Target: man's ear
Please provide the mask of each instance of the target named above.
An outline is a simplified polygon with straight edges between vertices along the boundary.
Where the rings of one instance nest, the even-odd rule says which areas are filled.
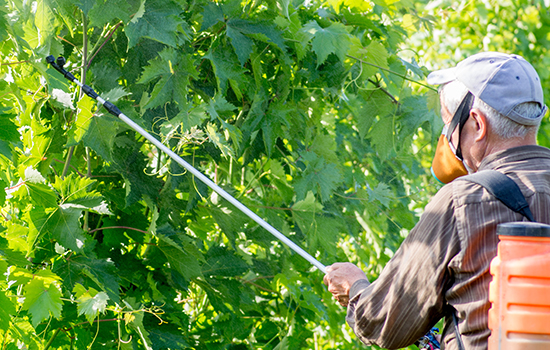
[[[487,136],[488,131],[488,127],[489,127],[487,118],[485,114],[476,108],[470,111],[470,118],[472,119],[475,135],[475,141],[478,142],[482,140]]]

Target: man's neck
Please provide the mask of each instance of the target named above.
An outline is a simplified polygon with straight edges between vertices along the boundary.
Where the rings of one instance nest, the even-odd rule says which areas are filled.
[[[475,165],[475,170],[476,172],[481,163],[484,159],[492,154],[509,149],[522,146],[535,145],[537,144],[536,139],[536,135],[530,134],[528,136],[522,137],[504,139],[500,138],[495,138],[489,141],[483,155]]]

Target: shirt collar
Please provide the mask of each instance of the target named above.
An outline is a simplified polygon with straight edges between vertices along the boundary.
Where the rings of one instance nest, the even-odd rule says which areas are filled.
[[[544,157],[550,159],[550,149],[535,145],[530,145],[524,146],[515,147],[494,153],[484,158],[477,171],[493,169],[491,170],[497,169],[501,165],[508,164],[515,161],[524,160],[531,158],[537,158]]]

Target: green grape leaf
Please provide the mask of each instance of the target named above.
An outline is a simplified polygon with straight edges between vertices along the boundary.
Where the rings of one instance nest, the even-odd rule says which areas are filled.
[[[277,0],[278,5],[279,3],[279,8],[282,13],[283,16],[287,18],[289,18],[289,10],[290,0]]]
[[[390,153],[394,147],[394,119],[393,114],[382,118],[374,125],[368,136],[373,143],[374,147],[381,159],[387,159]]]
[[[343,231],[341,220],[341,218],[320,216],[316,218],[318,228],[316,232],[316,238],[318,242],[318,245],[322,247],[323,251],[332,256],[337,256],[337,248],[339,232]]]
[[[20,134],[16,125],[11,120],[15,115],[5,114],[1,113],[0,116],[0,130],[3,130],[0,134],[0,140],[11,142],[19,142]]]
[[[317,202],[313,193],[313,192],[309,191],[304,199],[300,201],[297,201],[292,207],[293,211],[311,212],[316,213],[321,213],[323,209],[323,205],[321,203]]]
[[[370,201],[374,200],[378,200],[384,207],[388,208],[390,201],[394,199],[393,193],[387,185],[383,183],[379,183],[376,188],[372,189],[368,186],[367,189],[368,197]]]
[[[421,78],[425,77],[426,75],[422,70],[422,69],[417,62],[414,57],[413,57],[410,62],[404,59],[400,58],[398,58],[405,66],[406,68],[416,75]]]
[[[112,155],[115,139],[121,125],[120,119],[105,115],[100,116],[94,116],[89,123],[87,131],[82,141],[85,146],[89,147],[105,160],[109,162],[112,161]]]
[[[110,101],[111,103],[115,103],[121,98],[132,94],[124,89],[126,88],[119,86],[113,88],[107,92],[103,94],[102,93],[102,98],[107,101]],[[102,106],[100,104],[98,101],[98,108]]]
[[[186,340],[181,334],[181,332],[179,329],[175,329],[170,332],[170,331],[166,329],[168,327],[160,327],[158,328],[149,328],[147,329],[153,350],[174,349],[184,349],[190,347],[189,343]]]
[[[387,71],[381,71],[381,75],[382,75],[388,87],[388,91],[392,93],[397,95],[405,82],[404,78],[402,77],[407,75],[407,69],[402,60],[398,59],[393,56],[387,58],[387,60],[391,73]]]
[[[76,297],[79,298],[87,293],[89,294],[89,292],[82,284],[78,283],[73,287],[73,290],[72,290]],[[94,295],[98,292],[95,289],[91,288],[89,289]]]
[[[118,19],[125,23],[129,22],[132,14],[136,13],[140,6],[140,1],[130,0],[97,0],[89,12],[90,24],[91,26],[102,27],[106,24],[110,23],[113,19]]]
[[[61,197],[60,203],[65,204],[73,204],[73,207],[90,208],[96,207],[102,203],[103,196],[91,188],[94,183],[95,185],[95,180],[84,177],[80,177],[75,174],[70,174],[63,179],[56,177],[56,180],[53,186],[58,192]]]
[[[38,126],[36,126],[34,134],[32,136],[32,149],[29,154],[28,150],[23,154],[19,155],[19,162],[29,167],[40,168],[39,164],[43,161],[47,159],[47,154],[52,144],[51,134],[47,134],[46,130],[42,129]]]
[[[108,297],[116,303],[120,303],[119,286],[119,277],[115,265],[112,261],[92,258],[83,256],[78,256],[73,258],[68,259],[67,264],[63,266],[59,273],[64,282],[71,286],[77,286],[77,283],[83,283],[82,276],[85,276],[89,278],[108,295]]]
[[[44,184],[38,183],[26,182],[25,185],[28,190],[28,194],[30,195],[31,202],[36,205],[41,206],[45,208],[53,208],[57,207],[58,203],[58,198],[55,192],[51,188]]]
[[[177,34],[178,28],[183,22],[178,15],[181,11],[181,7],[176,3],[170,0],[150,0],[142,2],[145,4],[143,13],[138,12],[126,27],[125,32],[128,38],[128,48],[132,48],[143,38],[151,39],[165,44],[169,46],[175,47],[177,43]]]
[[[224,120],[220,117],[230,117],[234,115],[237,108],[232,104],[228,102],[223,95],[218,94],[212,100],[208,101],[208,104],[206,108],[207,112],[211,116],[211,120],[219,119]]]
[[[25,287],[25,300],[22,307],[23,310],[28,310],[31,315],[33,327],[36,328],[39,323],[49,318],[51,315],[57,318],[61,317],[61,313],[63,306],[61,299],[61,293],[54,283],[52,283],[47,287],[46,287],[43,279],[35,278],[28,283]]]
[[[210,141],[221,151],[224,157],[234,157],[234,152],[228,144],[223,135],[218,132],[212,123],[208,123],[205,131],[208,136]]]
[[[90,125],[91,121],[94,117],[94,114],[91,109],[95,109],[95,101],[87,96],[84,96],[77,104],[78,109],[76,119],[72,124],[69,133],[68,141],[67,146],[73,146],[79,143],[84,137],[87,132]]]
[[[39,43],[43,44],[51,39],[55,32],[56,24],[56,19],[54,13],[48,4],[46,0],[39,0],[36,5],[36,13],[34,18],[34,22],[39,32],[40,38]]]
[[[316,153],[320,157],[324,158],[328,163],[338,163],[338,157],[336,153],[336,142],[333,136],[325,134],[318,134],[313,141],[311,146],[309,147],[309,151]]]
[[[6,197],[6,193],[5,189],[8,188],[8,182],[7,182],[0,178],[0,203],[4,204]],[[1,140],[0,143],[0,154],[2,153],[1,150]]]
[[[188,280],[202,276],[200,265],[193,251],[197,249],[191,244],[186,244],[185,247],[178,244],[168,237],[161,234],[157,234],[158,240],[158,247],[166,257],[170,267],[176,271],[182,276]]]
[[[11,161],[13,160],[12,149],[11,151],[10,143],[6,141],[0,139],[0,155],[2,155],[4,156]]]
[[[352,37],[351,42],[351,46],[349,51],[349,55],[354,58],[358,59],[361,67],[361,75],[363,80],[364,80],[372,76],[381,69],[389,69],[388,60],[389,54],[383,44],[378,41],[373,41],[366,47],[364,47],[360,39],[356,37]]]
[[[289,344],[288,335],[286,336],[284,336],[282,340],[275,346],[273,350],[286,350],[290,349]]]
[[[28,262],[24,255],[14,247],[14,240],[9,241],[1,236],[0,238],[0,260],[6,261],[11,265],[21,266],[25,266]],[[8,231],[15,227],[19,227],[21,226],[14,225],[9,227]],[[24,231],[27,228],[23,228]]]
[[[235,85],[242,89],[244,83],[243,79],[248,70],[241,67],[237,57],[233,52],[226,50],[219,46],[217,46],[210,50],[204,57],[210,60],[214,68],[219,89],[224,94],[228,88],[229,80],[233,80]]]
[[[77,308],[79,315],[85,315],[86,319],[91,323],[97,317],[99,313],[104,313],[109,299],[108,295],[104,292],[98,292],[91,288],[90,290],[83,294],[78,297],[77,302],[78,303]]]
[[[88,15],[88,12],[93,8],[94,4],[94,0],[67,0],[77,6],[78,8],[82,10],[82,12],[86,15]],[[65,1],[59,1],[62,3]]]
[[[138,82],[140,84],[145,84],[155,80],[155,84],[153,90],[149,99],[143,107],[148,108],[153,108],[165,104],[167,100],[171,99],[183,107],[187,105],[186,97],[190,78],[198,78],[193,59],[191,55],[181,53],[172,48],[167,48],[160,52],[158,57],[153,60],[149,61],[149,66],[145,67],[143,73]]]
[[[80,178],[71,175],[62,180],[59,177],[54,185],[61,196],[61,204],[50,210],[36,209],[30,212],[30,218],[36,231],[29,235],[29,244],[32,246],[37,238],[41,237],[44,233],[48,233],[64,247],[77,252],[81,251],[87,239],[80,225],[80,218],[84,209],[100,210],[100,208],[103,203],[102,197],[96,192],[88,190],[89,185],[94,181],[86,178]],[[53,201],[53,197],[47,200],[41,199],[44,205]],[[30,185],[32,189],[38,185]]]
[[[144,160],[143,156],[139,151],[139,145],[135,141],[124,138],[119,138],[121,147],[117,147],[116,142],[113,154],[113,161],[109,169],[118,173],[123,176],[125,181],[126,205],[129,206],[138,201],[148,197],[153,200],[157,200],[162,186],[161,180],[156,177],[152,178],[143,172],[147,168],[147,164]]]
[[[367,136],[372,125],[376,118],[377,117],[383,118],[395,111],[397,105],[391,100],[389,96],[380,89],[376,89],[376,90],[361,94],[359,97],[348,102],[348,105],[352,111],[354,116],[357,121],[357,125],[360,136],[363,138]]]
[[[15,305],[13,303],[6,295],[5,291],[0,291],[0,330],[7,331],[10,325],[11,315],[15,315],[16,313]]]
[[[323,208],[322,204],[316,201],[313,193],[310,190],[304,200],[296,202],[292,207],[292,213],[294,220],[298,225],[303,234],[307,237],[308,244],[308,248],[315,251],[320,244],[328,254],[335,255],[336,249],[337,224],[336,220],[323,217]]]
[[[429,123],[431,128],[429,129],[432,134],[432,140],[436,139],[439,135],[438,134],[444,124],[434,109],[435,102],[432,102],[432,106],[428,107],[428,99],[424,96],[409,96],[402,99],[401,102],[400,114],[399,119],[403,126],[400,135],[403,138],[412,134],[425,122]],[[439,97],[435,96],[432,100]]]
[[[239,19],[232,19],[227,22],[227,36],[231,39],[231,43],[237,55],[242,66],[249,58],[252,52],[253,42],[250,38],[251,37],[266,43],[273,44],[284,52],[286,48],[283,38],[279,31],[272,25],[267,23],[258,24],[250,21]]]
[[[82,208],[74,208],[69,205],[61,205],[50,215],[39,230],[39,232],[47,232],[63,246],[77,252],[81,251],[87,239],[80,225],[79,219],[82,214]]]
[[[206,261],[202,268],[202,274],[205,276],[236,276],[241,275],[247,271],[249,267],[245,262],[232,251],[226,248],[215,245],[215,246],[210,247],[206,255]]]
[[[210,213],[215,221],[219,226],[222,232],[228,237],[230,244],[234,247],[236,238],[239,232],[243,230],[244,224],[248,221],[246,215],[230,204],[229,207],[213,207],[209,208]]]
[[[210,2],[205,5],[202,13],[203,19],[201,27],[201,31],[205,30],[211,27],[217,23],[224,21],[224,14],[222,8],[216,3]]]
[[[173,118],[165,122],[161,125],[162,134],[169,138],[173,136],[178,134],[181,127],[181,132],[190,131],[194,127],[202,124],[208,117],[202,105],[187,111],[181,111]],[[196,134],[190,134],[189,137],[201,137],[198,133]]]
[[[313,36],[312,45],[312,49],[317,55],[317,67],[323,64],[326,60],[329,54],[334,54],[343,62],[350,46],[349,34],[345,26],[340,23],[332,23],[328,28],[323,28],[315,21],[310,21],[304,26],[303,30]]]
[[[296,52],[297,57],[299,61],[303,59],[306,54],[307,50],[308,43],[311,38],[311,34],[303,31],[301,21],[298,12],[295,12],[285,18],[279,16],[273,21],[278,27],[285,30],[284,35],[286,39],[292,39],[288,43]]]
[[[274,147],[278,139],[284,134],[283,127],[291,128],[287,118],[287,117],[292,111],[292,109],[280,103],[271,103],[266,114],[265,118],[263,120],[262,129],[264,141],[268,156],[271,156]]]
[[[337,165],[333,163],[329,163],[325,162],[324,158],[318,157],[314,152],[306,152],[302,154],[303,159],[307,162],[307,166],[300,179],[297,180],[294,186],[298,199],[304,198],[308,190],[312,190],[320,196],[323,202],[329,200],[332,193],[338,186],[342,178],[342,176]]]
[[[3,41],[8,38],[8,21],[2,20],[0,22],[0,41],[4,42]],[[4,8],[0,8],[0,18],[4,19],[6,15],[6,11]],[[1,5],[5,5],[3,1]]]
[[[234,28],[228,24],[227,29],[227,36],[231,39],[231,43],[240,62],[242,67],[244,64],[248,60],[253,49],[253,40],[244,35],[242,32]]]

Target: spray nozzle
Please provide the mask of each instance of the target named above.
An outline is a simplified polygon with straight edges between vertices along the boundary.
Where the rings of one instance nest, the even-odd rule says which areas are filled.
[[[60,56],[59,56],[56,61],[57,65],[61,67],[65,66],[66,60],[64,57]]]

